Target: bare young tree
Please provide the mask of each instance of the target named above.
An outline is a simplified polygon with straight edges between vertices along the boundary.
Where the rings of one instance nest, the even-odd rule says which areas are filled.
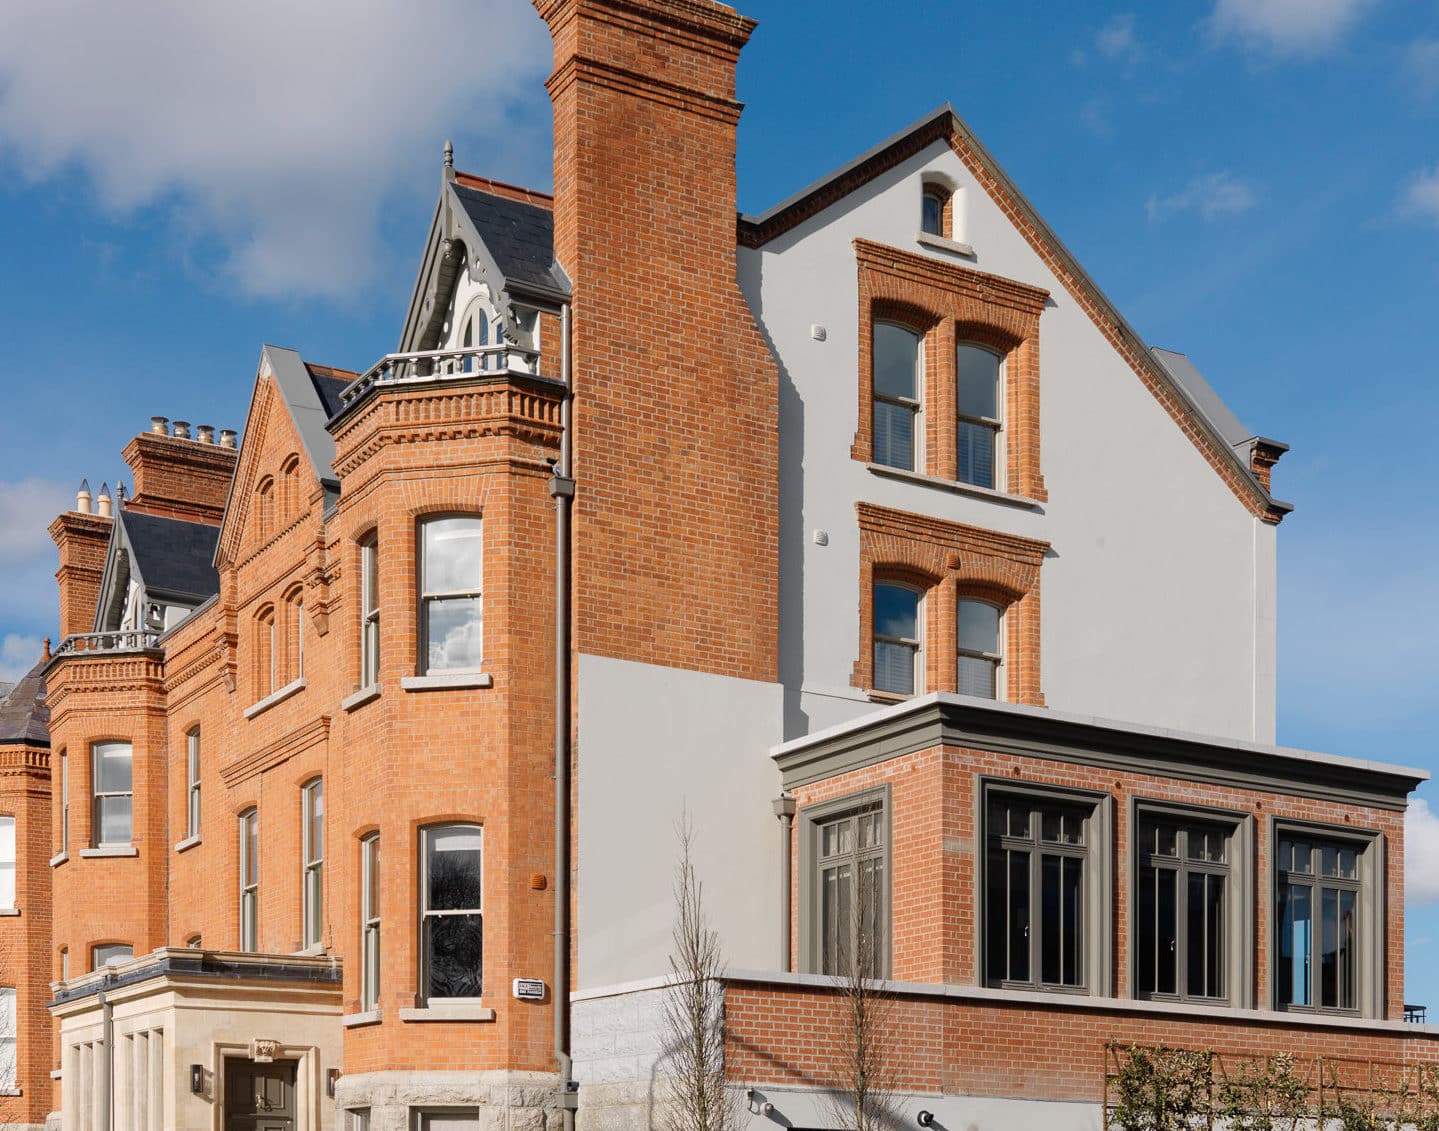
[[[830,1103],[836,1123],[848,1131],[895,1131],[903,1125],[904,1106],[897,1096],[898,1047],[893,1015],[894,1000],[881,979],[886,971],[880,874],[875,868],[861,867],[851,881],[848,931],[835,941],[835,970],[838,980],[838,1079]]]
[[[726,1087],[724,1069],[725,1033],[723,991],[724,962],[718,933],[710,924],[704,912],[702,885],[696,876],[692,857],[694,830],[686,814],[677,825],[680,852],[673,887],[676,914],[670,960],[672,979],[665,996],[664,1011],[667,1051],[671,1072],[666,1081],[667,1102],[664,1120],[665,1131],[730,1131],[737,1124],[737,1099]]]

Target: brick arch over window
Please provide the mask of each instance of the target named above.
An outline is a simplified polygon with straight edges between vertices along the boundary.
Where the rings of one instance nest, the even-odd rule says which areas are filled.
[[[1039,323],[1049,292],[998,276],[862,240],[854,240],[858,266],[859,424],[851,450],[854,459],[873,463],[874,410],[871,365],[874,321],[900,321],[925,330],[925,386],[922,397],[927,413],[923,463],[928,474],[953,481],[957,475],[956,373],[955,348],[960,341],[989,346],[1002,356],[1004,366],[1003,413],[1006,443],[1002,483],[1006,492],[1046,502],[1047,494],[1040,468],[1039,403]]]
[[[896,580],[925,585],[926,690],[954,691],[957,685],[956,656],[958,603],[961,598],[975,598],[999,605],[1004,611],[1006,700],[1039,707],[1045,704],[1040,684],[1040,568],[1049,543],[859,502],[856,506],[860,536],[859,616],[858,652],[851,683],[865,690],[873,688],[873,587],[876,581]]]

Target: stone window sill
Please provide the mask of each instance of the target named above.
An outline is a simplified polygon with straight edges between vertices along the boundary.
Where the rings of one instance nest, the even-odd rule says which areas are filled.
[[[355,1028],[378,1024],[382,1019],[382,1010],[374,1009],[346,1015],[341,1018],[342,1028]]]
[[[457,1003],[416,1008],[401,1008],[398,1015],[402,1022],[493,1022],[496,1017],[495,1010],[478,1004],[461,1004]]]
[[[18,1088],[4,1088],[0,1090],[0,1097],[19,1097],[23,1095],[22,1089]]]
[[[293,681],[250,706],[243,711],[244,718],[251,719],[305,689],[307,683],[303,677]]]
[[[174,845],[174,852],[181,853],[202,843],[202,838],[200,834],[196,834],[182,840]]]
[[[1042,504],[1031,498],[888,466],[870,463],[865,466],[873,474],[959,494],[987,500],[1006,505],[1038,511],[1042,509]]]
[[[68,861],[69,856],[67,851],[63,851],[49,859],[49,865],[53,868],[60,866]]]
[[[475,672],[456,672],[411,676],[402,678],[401,683],[402,689],[408,692],[437,690],[490,688],[494,685],[491,674]]]
[[[926,232],[920,232],[916,234],[916,241],[924,246],[971,258],[977,256],[972,245]]]
[[[22,914],[20,908],[10,907],[8,908],[0,908],[0,917],[18,917]]]
[[[50,1078],[53,1080],[61,1080],[63,1076],[62,1070],[58,1069],[50,1071]]]
[[[134,845],[124,846],[104,846],[80,850],[79,856],[83,859],[102,858],[115,858],[134,857],[138,856],[138,850]]]
[[[367,687],[361,688],[341,701],[340,706],[343,711],[350,712],[367,703],[379,698],[383,687],[378,682]]]
[[[316,943],[293,952],[295,956],[304,957],[313,957],[324,956],[326,953],[325,947],[323,943]]]

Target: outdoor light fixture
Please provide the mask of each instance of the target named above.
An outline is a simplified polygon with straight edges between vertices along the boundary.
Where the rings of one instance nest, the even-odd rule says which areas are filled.
[[[326,1096],[331,1099],[335,1097],[337,1081],[341,1075],[341,1070],[338,1068],[329,1068],[326,1074]]]
[[[189,1086],[192,1094],[202,1094],[205,1089],[205,1074],[203,1064],[195,1063],[189,1066]]]
[[[932,1113],[926,1110],[918,1112],[917,1121],[920,1127],[931,1127],[934,1123],[934,1117]]]

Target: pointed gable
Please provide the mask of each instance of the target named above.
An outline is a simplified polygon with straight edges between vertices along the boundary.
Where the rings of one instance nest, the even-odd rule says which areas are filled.
[[[1267,451],[1275,460],[1286,447],[1274,441],[1237,442],[1233,434],[1244,429],[1189,363],[1171,363],[1178,355],[1152,352],[1035,209],[949,103],[759,216],[739,216],[737,238],[743,247],[761,248],[886,174],[938,141],[947,145],[1120,356],[1233,493],[1256,517],[1277,524],[1293,506],[1273,497],[1268,489],[1268,468],[1258,456]],[[1190,371],[1198,381],[1185,380]]]

